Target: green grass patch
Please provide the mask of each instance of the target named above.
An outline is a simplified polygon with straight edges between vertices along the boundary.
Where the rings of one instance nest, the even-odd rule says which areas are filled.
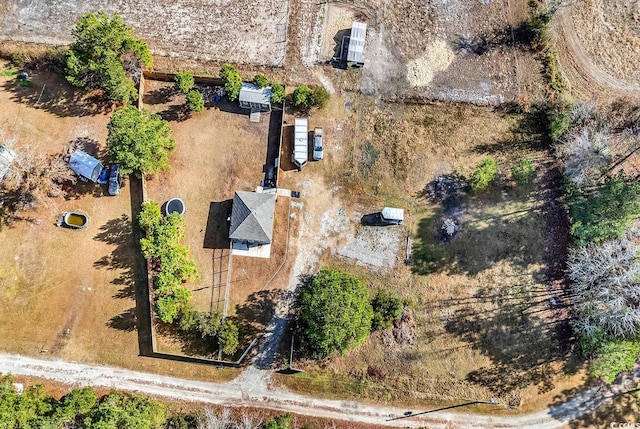
[[[593,376],[600,377],[609,383],[613,382],[616,377],[620,372],[632,369],[634,363],[640,356],[640,339],[634,339],[632,340],[609,340],[602,343],[598,348],[595,359],[590,362],[590,371]]]
[[[16,76],[17,72],[16,70],[12,69],[8,68],[10,69],[4,69],[2,72],[2,74],[3,76],[12,77]]]

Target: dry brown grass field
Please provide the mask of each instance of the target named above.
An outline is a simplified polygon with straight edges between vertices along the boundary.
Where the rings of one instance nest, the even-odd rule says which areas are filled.
[[[301,358],[294,365],[308,372],[292,377],[279,376],[279,382],[294,389],[320,395],[418,404],[455,403],[463,399],[482,400],[493,397],[514,406],[533,407],[547,402],[560,391],[581,382],[584,375],[571,359],[568,301],[561,281],[566,242],[566,221],[562,206],[557,200],[558,170],[550,154],[542,112],[515,113],[465,105],[437,104],[420,105],[384,104],[351,94],[333,98],[326,111],[317,112],[314,121],[328,124],[331,134],[327,134],[328,156],[322,165],[311,166],[308,174],[324,182],[348,213],[367,213],[385,205],[402,206],[407,212],[406,234],[413,238],[413,264],[398,264],[392,269],[373,269],[339,257],[339,242],[325,251],[319,265],[334,266],[364,278],[372,292],[385,287],[409,301],[412,311],[405,321],[390,331],[374,334],[362,347],[343,356],[334,355],[319,363]],[[473,196],[464,188],[437,197],[425,192],[437,177],[454,177],[463,182],[486,155],[497,158],[500,173],[487,192]],[[533,183],[519,188],[511,178],[510,168],[525,158],[532,160],[536,169]],[[454,218],[460,229],[452,240],[442,239],[441,228],[444,218]]]
[[[26,219],[1,228],[0,236],[0,348],[5,351],[31,355],[119,366],[128,368],[209,380],[227,380],[235,374],[232,370],[219,370],[176,362],[141,357],[138,340],[135,287],[143,278],[143,263],[132,226],[132,205],[138,204],[127,179],[119,197],[107,197],[104,187],[82,184],[69,187],[67,197],[52,199],[49,205],[22,214]],[[61,152],[75,138],[84,137],[94,141],[85,149],[104,160],[106,129],[111,107],[96,102],[90,95],[82,96],[71,88],[60,78],[44,71],[35,71],[31,76],[32,87],[21,87],[9,76],[0,75],[0,127],[18,152],[34,150],[49,154]],[[80,209],[91,217],[88,229],[76,231],[54,226],[61,211]],[[0,69],[7,70],[9,66],[3,62]]]

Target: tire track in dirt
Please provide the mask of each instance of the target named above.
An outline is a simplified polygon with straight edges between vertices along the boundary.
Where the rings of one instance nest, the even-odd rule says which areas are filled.
[[[603,89],[607,91],[608,95],[615,95],[610,93],[611,89],[621,96],[630,96],[638,98],[640,90],[640,85],[634,83],[622,81],[608,74],[594,64],[590,57],[586,53],[575,31],[575,28],[571,20],[571,13],[573,6],[567,6],[559,9],[554,16],[560,33],[559,35],[561,39],[560,48],[564,47],[566,52],[560,52],[566,55],[566,59],[575,69],[575,71],[587,84],[594,83]]]

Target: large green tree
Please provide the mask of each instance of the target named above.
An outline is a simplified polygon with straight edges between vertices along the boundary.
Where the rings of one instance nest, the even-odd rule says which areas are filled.
[[[119,15],[109,16],[103,12],[85,14],[80,18],[72,32],[75,42],[71,45],[67,55],[66,72],[68,81],[74,85],[88,89],[102,88],[110,99],[127,103],[138,98],[134,80],[138,80],[143,67],[152,68],[152,57],[146,43],[136,38],[133,29],[125,24]]]
[[[301,303],[300,314],[304,338],[312,353],[316,357],[323,357],[337,349],[342,353],[363,343],[368,336],[372,327],[373,311],[367,289],[364,284],[359,278],[331,269],[323,269],[314,278],[310,285],[302,290],[300,299]]]
[[[138,175],[148,173],[152,174],[164,169],[169,169],[168,158],[169,153],[175,149],[175,142],[171,137],[171,130],[167,122],[160,117],[144,109],[140,110],[132,106],[117,108],[108,125],[108,133],[107,144],[112,162],[120,164],[122,173],[127,174],[132,172]]]

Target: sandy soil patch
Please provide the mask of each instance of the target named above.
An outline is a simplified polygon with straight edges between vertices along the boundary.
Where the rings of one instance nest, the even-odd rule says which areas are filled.
[[[407,79],[412,86],[428,86],[433,79],[435,74],[446,70],[454,59],[454,53],[447,43],[441,40],[436,40],[426,48],[425,53],[421,56],[409,62],[407,66]]]
[[[148,42],[152,53],[169,57],[180,57],[190,59],[214,60],[265,65],[282,65],[284,60],[289,6],[289,0],[220,0],[164,2],[156,0],[148,1],[135,0],[124,3],[101,0],[84,0],[80,2],[53,2],[42,0],[25,2],[10,0],[0,26],[0,39],[46,43],[55,45],[66,44],[72,42],[71,31],[78,18],[84,14],[101,10],[110,14],[119,13],[126,23],[133,26],[138,36]]]
[[[362,226],[352,241],[337,250],[337,254],[359,265],[368,266],[374,269],[379,268],[391,268],[395,267],[398,261],[398,255],[401,241],[403,237],[403,231],[402,227],[378,227]]]
[[[636,62],[640,56],[640,3],[632,1],[618,0],[585,0],[572,7],[571,20],[575,31],[585,51],[596,65],[612,76],[619,79],[640,82],[640,71]]]

